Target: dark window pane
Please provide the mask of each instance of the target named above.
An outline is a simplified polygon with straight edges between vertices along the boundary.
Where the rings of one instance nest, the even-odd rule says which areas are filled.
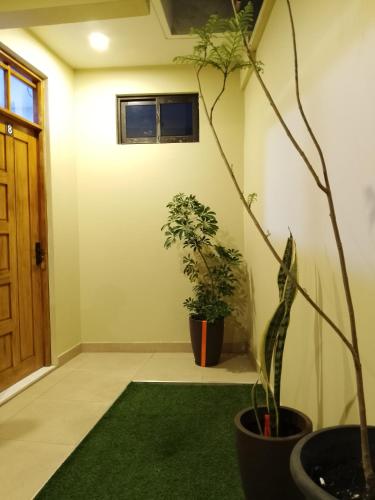
[[[30,121],[34,121],[34,89],[15,76],[11,75],[11,86],[10,90],[11,96],[11,111],[17,114]]]
[[[118,143],[129,143],[134,144],[182,142],[199,142],[199,117],[198,94],[180,94],[176,95],[160,94],[151,94],[135,96],[118,95],[116,99],[118,112]]]
[[[193,110],[193,106],[192,102],[188,102],[184,103],[162,103],[160,106],[161,120],[161,136],[189,136],[193,134],[193,121],[192,116]]]
[[[5,73],[4,69],[0,68],[0,107],[5,107],[5,86],[4,81],[5,77]]]
[[[156,106],[153,104],[148,105],[144,104],[145,105],[126,105],[126,136],[129,138],[156,137]]]

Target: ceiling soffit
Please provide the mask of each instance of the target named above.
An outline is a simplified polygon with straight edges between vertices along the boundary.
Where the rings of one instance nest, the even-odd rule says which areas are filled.
[[[25,0],[0,1],[0,29],[9,28],[38,26],[69,23],[131,17],[148,15],[150,11],[149,0],[47,0],[35,0],[26,2]]]

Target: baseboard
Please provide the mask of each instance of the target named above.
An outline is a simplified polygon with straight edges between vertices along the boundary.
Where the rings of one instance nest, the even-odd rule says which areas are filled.
[[[184,342],[173,342],[169,343],[157,342],[121,342],[117,343],[97,342],[86,342],[81,344],[82,348],[82,352],[118,352],[141,353],[172,352],[170,353],[179,352],[192,352],[190,343]]]
[[[85,342],[81,344],[81,352],[119,352],[142,353],[156,353],[160,352],[177,353],[192,353],[192,348],[190,342],[140,342],[113,343],[101,342]],[[223,353],[246,353],[248,348],[246,343],[224,343],[223,348]]]
[[[58,356],[57,358],[58,360],[58,366],[62,366],[63,365],[75,357],[82,352],[82,344],[80,343],[74,346]]]

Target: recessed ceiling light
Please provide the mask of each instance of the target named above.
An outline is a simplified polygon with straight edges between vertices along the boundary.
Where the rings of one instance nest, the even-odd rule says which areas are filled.
[[[92,32],[89,36],[89,40],[91,47],[100,52],[102,52],[108,49],[109,43],[109,38],[105,35],[103,33],[97,32]]]

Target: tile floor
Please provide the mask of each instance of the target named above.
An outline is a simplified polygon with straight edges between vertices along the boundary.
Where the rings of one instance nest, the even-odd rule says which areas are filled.
[[[208,368],[202,368],[195,365],[191,353],[82,353],[66,364],[50,373],[20,394],[0,407],[0,500],[31,500],[43,485],[73,450],[131,381],[167,381],[233,383],[253,383],[257,377],[246,355],[226,355],[219,366]]]

